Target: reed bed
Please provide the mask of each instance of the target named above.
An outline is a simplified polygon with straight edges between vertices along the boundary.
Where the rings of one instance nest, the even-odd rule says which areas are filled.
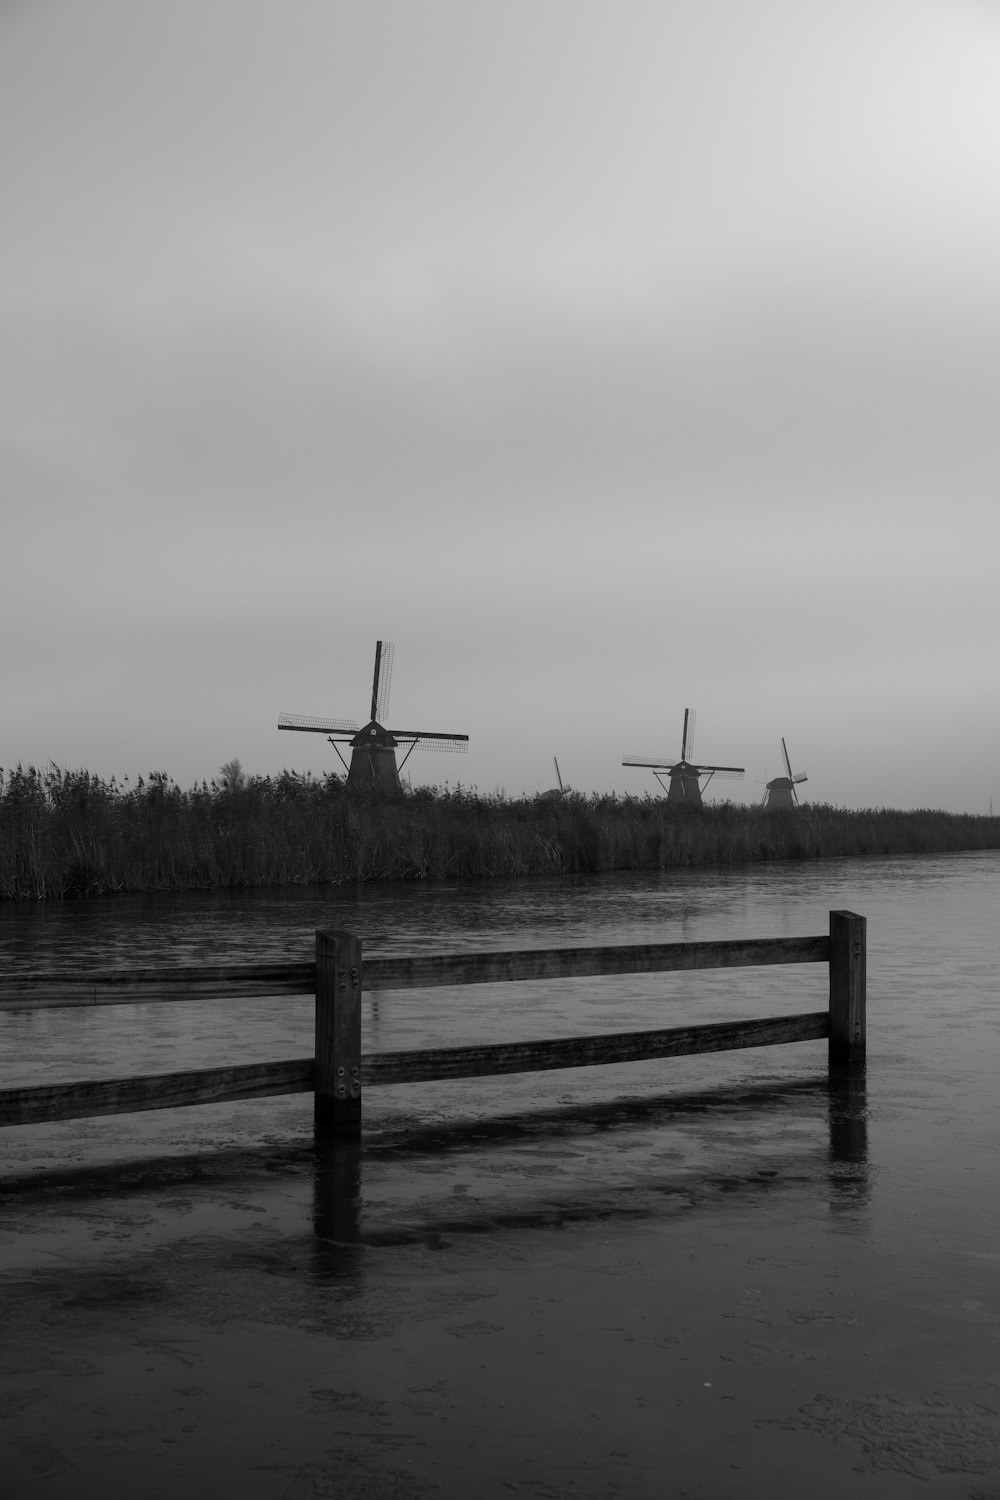
[[[340,778],[285,771],[274,777],[248,776],[232,761],[215,780],[183,789],[162,771],[123,784],[80,770],[22,768],[0,774],[0,900],[52,900],[159,890],[582,873],[624,869],[649,870],[777,860],[940,852],[1000,847],[1000,818],[938,811],[849,810],[816,803],[780,814],[733,803],[709,804],[704,809],[668,808],[664,798],[567,795],[559,799],[515,798],[460,788],[421,788],[396,799],[347,789]]]

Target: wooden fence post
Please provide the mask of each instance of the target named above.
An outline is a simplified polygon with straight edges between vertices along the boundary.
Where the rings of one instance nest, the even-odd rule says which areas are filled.
[[[829,916],[830,953],[829,958],[829,1012],[830,1016],[829,1067],[863,1062],[866,1055],[866,918],[847,911],[830,911]]]
[[[362,947],[360,939],[345,932],[316,930],[315,1043],[315,1124],[325,1134],[358,1136],[361,1125],[361,999]]]

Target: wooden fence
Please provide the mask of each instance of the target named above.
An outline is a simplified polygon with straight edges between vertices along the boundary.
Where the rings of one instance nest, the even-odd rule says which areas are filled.
[[[314,964],[126,971],[79,977],[34,975],[0,981],[0,1010],[315,993],[315,1048],[313,1057],[127,1078],[0,1089],[0,1125],[15,1125],[312,1091],[317,1124],[337,1134],[356,1134],[360,1128],[362,1087],[627,1062],[827,1038],[830,1068],[863,1062],[866,1042],[866,920],[855,913],[832,911],[828,934],[807,937],[607,946],[363,959],[361,939],[343,932],[317,931]],[[829,1004],[826,1010],[779,1017],[570,1038],[370,1054],[361,1051],[361,994],[368,991],[815,962],[829,964]]]

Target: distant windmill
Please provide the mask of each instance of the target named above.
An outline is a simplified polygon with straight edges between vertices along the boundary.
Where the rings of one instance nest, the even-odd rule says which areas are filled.
[[[539,794],[539,800],[553,801],[562,798],[565,794],[565,788],[562,782],[561,776],[558,765],[558,760],[554,756],[554,761],[556,776],[558,782],[558,786],[547,790]]]
[[[376,786],[391,792],[402,792],[399,772],[417,744],[426,749],[464,753],[467,749],[469,735],[426,731],[388,729],[383,725],[387,715],[394,647],[390,642],[377,641],[376,647],[370,721],[360,729],[355,720],[322,718],[283,713],[279,715],[278,729],[322,733],[326,735],[348,772],[348,786]],[[338,747],[339,743],[348,743],[353,748],[349,769]],[[398,768],[395,751],[402,745],[409,746]]]
[[[667,788],[667,803],[682,803],[700,808],[703,804],[701,778],[716,775],[732,779],[742,778],[746,768],[695,764],[692,760],[696,711],[685,708],[680,760],[674,762],[649,757],[623,756],[623,765],[642,766],[652,769],[660,784]],[[664,774],[670,779],[666,784],[663,779]]]
[[[806,781],[808,776],[804,773],[793,774],[784,738],[781,741],[787,775],[774,778],[766,783],[762,806],[770,810],[793,809],[798,803],[796,785]]]

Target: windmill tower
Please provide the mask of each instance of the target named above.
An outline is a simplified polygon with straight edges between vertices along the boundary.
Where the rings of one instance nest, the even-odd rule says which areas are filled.
[[[384,722],[387,716],[394,650],[393,643],[378,641],[376,646],[370,720],[361,729],[355,720],[333,719],[280,713],[278,723],[279,730],[322,733],[326,735],[348,773],[348,786],[378,787],[389,793],[402,793],[399,772],[417,744],[427,749],[464,753],[467,749],[469,735],[426,731],[386,729]],[[349,768],[338,746],[342,743],[350,744],[352,751]],[[396,762],[396,750],[402,746],[408,746],[399,767]]]
[[[762,806],[769,810],[791,809],[798,805],[796,785],[806,781],[808,776],[804,773],[793,774],[784,738],[781,739],[782,749],[787,775],[774,778],[766,783]]]
[[[621,764],[651,768],[662,786],[667,788],[667,803],[681,803],[696,807],[703,807],[701,778],[707,776],[709,782],[714,774],[735,780],[743,777],[746,768],[697,764],[692,761],[696,711],[685,708],[680,759],[675,762],[648,757],[624,756]],[[666,783],[663,779],[665,775],[670,779]]]

